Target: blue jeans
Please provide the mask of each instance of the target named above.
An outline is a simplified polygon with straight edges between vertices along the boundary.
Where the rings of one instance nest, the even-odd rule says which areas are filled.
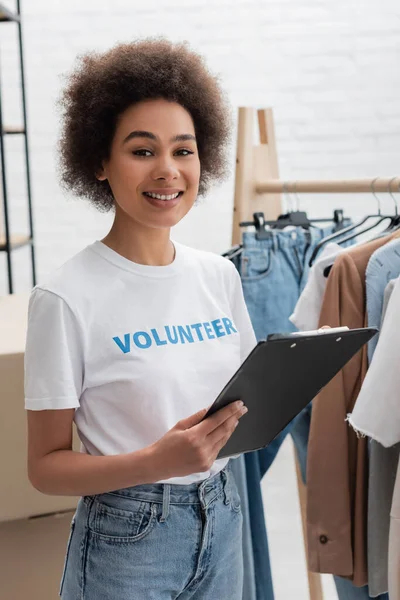
[[[301,228],[293,230],[271,230],[266,240],[257,240],[255,232],[245,232],[243,236],[243,253],[233,260],[241,276],[244,295],[257,340],[265,339],[270,333],[292,332],[297,329],[289,319],[307,282],[309,271],[308,263],[316,244],[324,237],[332,232],[332,226],[323,229],[312,227],[307,231]],[[268,470],[287,434],[291,433],[297,450],[302,476],[305,482],[306,470],[306,458],[311,407],[308,407],[293,420],[266,449],[258,451],[263,454],[261,470],[262,476]],[[251,460],[250,455],[246,453],[246,461]],[[351,224],[348,220],[345,225]]]
[[[307,281],[309,270],[308,263],[315,245],[329,232],[316,228],[312,228],[308,231],[299,228],[291,231],[281,231],[271,230],[268,238],[264,240],[257,240],[255,234],[251,232],[244,232],[243,237],[243,252],[238,258],[237,264],[241,277],[245,299],[256,335],[258,340],[265,339],[269,333],[291,332],[296,330],[289,318]]]
[[[63,600],[133,600],[202,600],[214,598],[220,600],[242,600],[243,574],[242,543],[242,519],[240,498],[228,463],[224,470],[199,484],[181,485],[157,484],[141,485],[98,495],[81,497],[72,522],[63,575],[59,594]]]
[[[324,230],[314,228],[307,232],[299,228],[293,231],[270,231],[267,240],[257,240],[255,234],[247,231],[243,235],[243,252],[233,261],[240,274],[245,298],[254,330],[258,340],[265,339],[269,333],[294,331],[295,328],[289,319],[308,277],[308,261],[317,242],[328,233],[332,233],[332,228]],[[292,430],[293,421],[264,450],[244,454],[249,502],[248,506],[249,514],[246,520],[249,524],[252,546],[256,595],[257,600],[273,600],[274,595],[262,495],[260,484],[261,480],[273,462],[286,436]],[[302,422],[303,416],[299,415],[297,441],[302,459],[301,468],[305,471],[306,440],[302,438]],[[251,591],[245,588],[244,597]],[[248,552],[248,543],[244,550]]]
[[[257,240],[254,233],[243,233],[243,251],[236,261],[236,265],[241,275],[245,299],[256,335],[258,340],[265,339],[269,333],[291,332],[296,330],[289,318],[307,281],[309,270],[308,264],[312,251],[319,240],[332,232],[332,227],[323,230],[314,228],[307,232],[301,229],[294,231],[273,231],[267,240]],[[306,482],[307,449],[311,418],[311,402],[264,450],[245,454],[246,471],[248,487],[251,530],[253,545],[257,600],[273,600],[274,596],[268,550],[268,543],[265,531],[262,497],[259,483],[273,462],[287,434],[290,433],[295,444],[303,481]],[[358,589],[348,580],[338,577],[334,577],[339,600],[369,600],[368,585]],[[379,600],[388,600],[387,594],[379,596]]]
[[[352,582],[346,579],[340,577],[334,576],[334,580],[339,600],[369,600],[370,598],[368,586],[359,587],[355,587]],[[389,596],[387,592],[376,597],[377,600],[389,600]]]
[[[240,274],[245,298],[254,329],[258,340],[264,339],[271,333],[292,332],[297,328],[288,320],[308,279],[309,268],[308,263],[315,245],[335,228],[331,226],[324,229],[312,228],[308,231],[300,228],[291,231],[283,230],[271,230],[266,240],[257,240],[255,232],[245,232],[243,236],[243,252],[232,260]],[[257,600],[273,600],[274,596],[262,497],[260,482],[274,460],[287,434],[291,433],[298,455],[303,480],[305,480],[308,436],[311,410],[311,404],[299,414],[264,450],[244,454],[249,502],[249,518],[251,533]]]
[[[257,339],[264,339],[271,333],[293,332],[297,329],[289,319],[307,282],[309,273],[309,261],[316,244],[323,238],[335,231],[337,227],[331,226],[323,228],[311,227],[308,231],[299,227],[294,230],[270,230],[267,240],[257,240],[255,232],[244,232],[243,237],[243,253],[233,260],[240,274],[246,303]],[[308,438],[311,415],[311,403],[288,425],[266,449],[259,451],[263,456],[260,472],[264,475],[273,461],[287,434],[291,433],[296,449],[303,481],[305,482]],[[345,219],[343,227],[351,224],[350,219]],[[253,460],[250,454],[246,454],[246,461]],[[349,241],[346,246],[353,245]]]

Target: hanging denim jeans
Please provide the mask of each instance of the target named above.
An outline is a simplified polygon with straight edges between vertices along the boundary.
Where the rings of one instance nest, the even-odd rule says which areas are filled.
[[[244,232],[243,237],[243,253],[233,260],[241,276],[246,303],[257,339],[264,339],[271,333],[294,332],[296,328],[289,318],[308,279],[309,268],[308,263],[316,244],[324,237],[332,232],[332,226],[323,229],[311,227],[308,231],[300,228],[289,230],[270,230],[266,240],[258,240],[254,232]],[[306,458],[310,413],[309,407],[295,418],[281,434],[263,452],[267,454],[267,460],[263,460],[263,467],[268,469],[288,432],[292,432],[299,458],[302,474],[305,480]]]
[[[258,340],[265,339],[271,332],[291,332],[296,330],[289,318],[307,281],[309,270],[308,262],[315,245],[324,237],[332,232],[332,228],[319,229],[313,228],[308,231],[298,228],[294,230],[272,231],[266,240],[257,240],[255,233],[243,233],[243,253],[234,261],[241,276],[245,298],[254,329]],[[259,451],[245,454],[246,473],[248,490],[251,531],[253,546],[257,600],[270,600],[274,598],[260,481],[268,470],[276,456],[287,434],[290,433],[296,448],[303,480],[306,480],[307,449],[311,415],[311,403],[287,426],[267,448]],[[339,600],[369,600],[368,585],[358,589],[348,580],[338,577],[334,577]],[[387,594],[382,594],[378,600],[388,600]]]
[[[368,586],[359,587],[355,587],[352,582],[346,579],[340,577],[334,576],[334,580],[339,600],[368,600],[371,598],[368,590]],[[376,600],[389,600],[389,596],[386,592],[376,597]]]
[[[301,228],[289,230],[270,230],[266,240],[257,240],[255,232],[245,232],[243,236],[243,252],[237,257],[233,261],[241,276],[245,299],[256,335],[258,340],[264,339],[271,333],[296,331],[295,326],[288,320],[307,281],[309,270],[308,263],[315,245],[324,237],[337,229],[331,226],[323,229],[311,228],[307,231]],[[272,600],[274,597],[260,481],[271,466],[287,434],[291,433],[296,449],[303,479],[305,480],[308,438],[311,413],[310,404],[263,450],[244,454],[249,502],[250,523],[253,548],[257,600]],[[351,221],[347,220],[342,226],[350,225]]]
[[[323,230],[312,227],[308,232],[300,227],[292,230],[270,230],[267,240],[256,240],[256,233],[244,232],[243,237],[243,253],[233,260],[241,276],[245,299],[256,335],[258,340],[265,339],[268,334],[276,332],[292,332],[296,327],[288,320],[305,285],[308,275],[308,262],[314,247],[325,235],[332,232],[332,228]],[[292,429],[294,421],[272,441],[267,448],[259,451],[245,454],[246,475],[248,492],[251,534],[253,549],[257,600],[272,600],[274,596],[260,481],[268,470],[275,458],[286,436]],[[305,462],[308,433],[306,439],[302,439],[301,415],[295,418],[299,421],[299,431],[295,440],[302,468],[305,473]]]

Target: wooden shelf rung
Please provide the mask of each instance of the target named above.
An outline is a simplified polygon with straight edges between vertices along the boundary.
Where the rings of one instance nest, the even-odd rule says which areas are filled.
[[[25,134],[25,129],[22,127],[5,126],[3,132],[5,133],[3,134],[12,135]]]
[[[22,247],[31,243],[31,240],[29,235],[16,234],[11,236],[11,248],[16,249]],[[0,252],[6,251],[6,238],[4,234],[0,234]]]
[[[4,6],[4,5],[0,4],[0,22],[11,22],[9,21],[19,22],[20,18],[18,14],[14,13]]]

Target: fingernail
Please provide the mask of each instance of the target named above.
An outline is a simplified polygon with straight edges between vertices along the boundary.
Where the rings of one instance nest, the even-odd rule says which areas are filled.
[[[247,407],[243,407],[241,412],[243,413],[241,414],[246,414],[248,412],[248,408]]]
[[[237,405],[239,407],[237,408],[242,408],[244,406],[244,402],[243,401],[239,401]]]

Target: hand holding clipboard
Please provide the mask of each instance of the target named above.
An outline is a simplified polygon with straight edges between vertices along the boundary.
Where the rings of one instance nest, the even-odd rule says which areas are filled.
[[[260,341],[222,391],[205,415],[205,419],[237,399],[242,399],[249,411],[219,453],[218,458],[226,457],[263,448],[269,444],[286,426],[379,330],[375,328],[365,328],[350,330],[346,327],[332,329],[328,328],[309,332],[298,332],[291,334],[276,334],[269,336],[266,341]]]

